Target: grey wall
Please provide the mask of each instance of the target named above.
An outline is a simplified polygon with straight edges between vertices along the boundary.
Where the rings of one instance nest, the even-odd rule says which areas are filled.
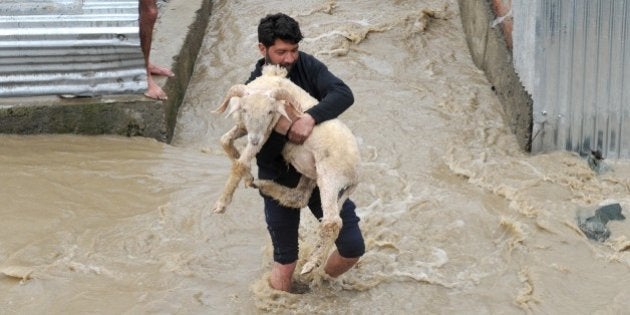
[[[506,116],[505,120],[515,135],[520,146],[525,151],[530,151],[531,145],[532,115],[532,99],[523,87],[513,67],[511,52],[507,45],[500,27],[490,27],[495,17],[488,0],[459,0],[462,23],[474,63],[484,71],[504,107]]]
[[[543,152],[553,150],[569,150],[585,155],[591,150],[599,150],[608,158],[630,158],[630,21],[630,0],[513,0],[514,24],[514,51],[515,65],[534,101],[532,152]]]

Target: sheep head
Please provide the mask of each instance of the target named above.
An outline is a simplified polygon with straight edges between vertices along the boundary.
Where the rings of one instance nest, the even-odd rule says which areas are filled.
[[[228,112],[226,116],[234,115],[236,120],[246,128],[250,144],[256,146],[261,145],[268,137],[281,115],[291,122],[293,118],[299,117],[302,113],[302,108],[298,101],[286,89],[280,88],[275,89],[265,92],[250,92],[245,84],[238,84],[231,87],[218,108],[213,112],[218,113]]]
[[[275,89],[264,93],[259,93],[247,94],[236,100],[233,99],[230,106],[237,110],[244,126],[247,131],[249,144],[256,146],[265,142],[274,127],[281,116],[286,118],[290,122],[302,114],[297,110],[300,106],[285,89]]]

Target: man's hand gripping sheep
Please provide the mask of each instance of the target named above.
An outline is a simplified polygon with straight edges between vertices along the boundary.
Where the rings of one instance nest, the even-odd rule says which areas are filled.
[[[323,217],[320,224],[319,239],[318,243],[300,272],[307,273],[320,266],[325,259],[341,228],[342,222],[339,213],[343,204],[358,184],[358,167],[360,160],[358,147],[355,138],[349,128],[337,119],[328,120],[316,126],[311,134],[301,146],[288,142],[282,152],[284,159],[298,170],[302,176],[296,189],[279,185],[269,180],[255,180],[251,174],[250,163],[267,139],[281,115],[290,120],[300,116],[304,111],[317,104],[317,100],[286,78],[286,70],[276,66],[266,66],[263,70],[263,75],[246,85],[241,84],[232,86],[216,112],[226,112],[233,117],[236,123],[234,127],[220,138],[223,148],[233,163],[229,178],[219,199],[214,206],[214,212],[222,213],[231,202],[232,197],[240,181],[244,178],[246,186],[258,188],[263,194],[270,196],[285,206],[299,209],[306,206],[314,188],[319,187],[323,212]],[[240,155],[234,145],[234,141],[247,134],[247,144]]]

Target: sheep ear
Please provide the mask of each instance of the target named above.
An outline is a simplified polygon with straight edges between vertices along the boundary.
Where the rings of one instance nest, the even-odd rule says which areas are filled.
[[[238,84],[231,87],[218,108],[213,111],[213,113],[223,113],[228,107],[229,103],[231,103],[232,98],[237,97],[241,97],[246,94],[247,89],[246,85],[242,84]],[[232,109],[228,114],[228,117],[233,111]]]

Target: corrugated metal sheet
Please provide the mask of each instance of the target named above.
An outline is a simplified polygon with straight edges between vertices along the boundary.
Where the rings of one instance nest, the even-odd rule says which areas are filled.
[[[533,114],[532,151],[537,152],[561,149],[587,154],[591,150],[600,150],[606,158],[630,158],[630,0],[513,0],[514,26],[514,51],[515,65],[534,102]]]
[[[146,90],[146,73],[143,56],[140,46],[138,22],[138,0],[2,0],[0,6],[0,96],[62,95],[66,94],[84,96],[123,93],[140,93]]]

